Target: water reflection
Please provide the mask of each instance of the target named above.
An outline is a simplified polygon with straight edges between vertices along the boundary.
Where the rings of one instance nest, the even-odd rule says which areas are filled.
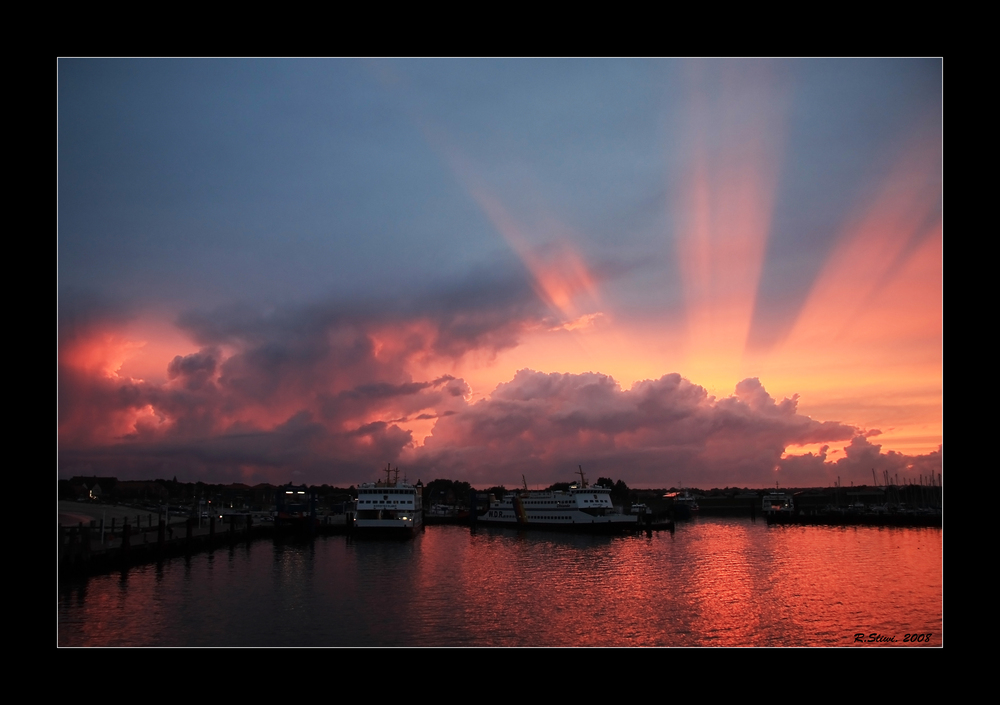
[[[864,527],[771,527],[750,521],[701,518],[678,526],[676,534],[618,537],[518,533],[508,529],[480,529],[474,534],[460,527],[431,527],[411,542],[349,541],[341,536],[300,543],[260,542],[91,579],[60,588],[59,596],[60,645],[545,646],[706,646],[851,645],[855,632],[894,635],[932,633],[930,645],[941,645],[941,531],[936,529],[892,529]]]

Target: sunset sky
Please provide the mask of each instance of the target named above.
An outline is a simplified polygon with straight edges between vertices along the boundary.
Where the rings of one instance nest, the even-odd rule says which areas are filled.
[[[68,60],[58,61],[58,473],[190,481],[354,484],[374,480],[389,461],[412,481],[450,478],[478,485],[568,482],[580,464],[591,480],[604,475],[636,487],[805,486],[872,482],[872,469],[915,480],[942,472],[942,62],[938,60]]]

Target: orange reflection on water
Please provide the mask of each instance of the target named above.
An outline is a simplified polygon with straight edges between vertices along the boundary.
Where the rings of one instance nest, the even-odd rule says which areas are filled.
[[[761,521],[703,517],[651,536],[606,537],[433,525],[410,541],[368,541],[339,536],[287,542],[261,541],[133,570],[123,575],[97,577],[59,591],[59,645],[516,646],[862,646],[854,634],[879,634],[901,647],[906,634],[931,635],[915,645],[942,645],[941,530],[856,527],[768,527]]]
[[[613,538],[534,533],[489,529],[467,538],[462,531],[429,530],[420,549],[434,567],[419,583],[422,591],[440,590],[440,574],[447,572],[453,595],[441,602],[461,606],[464,625],[480,630],[477,643],[498,646],[528,645],[561,646],[853,646],[855,633],[891,635],[901,647],[906,633],[931,633],[930,645],[941,644],[941,598],[940,531],[933,530],[809,527],[772,527],[743,520],[698,520],[680,525],[676,534]]]

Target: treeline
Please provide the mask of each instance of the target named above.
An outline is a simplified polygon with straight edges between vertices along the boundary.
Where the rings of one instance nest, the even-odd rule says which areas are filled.
[[[204,500],[219,502],[226,506],[264,507],[275,504],[277,491],[283,486],[262,483],[252,487],[241,483],[221,484],[198,482],[178,482],[175,476],[172,480],[161,479],[141,481],[119,480],[115,477],[77,476],[72,478],[59,480],[59,498],[71,500],[89,499],[112,503],[163,503],[185,505]],[[315,493],[321,506],[341,503],[356,498],[357,494],[354,487],[342,488],[324,484],[309,486],[309,490]]]
[[[269,505],[275,503],[276,493],[280,486],[263,483],[253,486],[237,483],[225,484],[198,482],[179,482],[177,478],[140,481],[118,479],[114,477],[78,476],[59,480],[59,499],[81,499],[92,498],[106,502],[137,502],[186,504],[205,499],[216,500],[235,505]],[[473,488],[469,482],[438,478],[424,485],[422,491],[424,506],[429,507],[434,504],[467,505]],[[307,486],[310,491],[315,493],[321,505],[331,505],[355,499],[358,493],[353,485],[345,488],[323,484]],[[623,480],[600,477],[594,484],[610,488],[612,500],[617,504],[636,500],[639,493],[629,488]],[[479,491],[501,497],[510,490],[504,485],[497,485]],[[567,491],[573,482],[559,482],[546,487],[551,491]]]

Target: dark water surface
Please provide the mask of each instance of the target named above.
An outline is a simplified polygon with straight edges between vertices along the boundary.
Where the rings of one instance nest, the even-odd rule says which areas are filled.
[[[519,534],[512,530],[433,526],[408,543],[352,540],[342,536],[318,538],[310,544],[256,542],[60,586],[58,604],[59,646],[854,646],[856,633],[894,637],[898,647],[909,634],[931,635],[917,645],[942,645],[942,532],[938,529],[850,527],[770,527],[744,519],[700,518],[654,536],[600,537],[543,533]]]

